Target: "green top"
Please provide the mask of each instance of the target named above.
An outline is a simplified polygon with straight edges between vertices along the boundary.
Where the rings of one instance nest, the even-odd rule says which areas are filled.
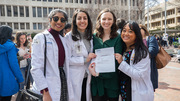
[[[100,96],[103,96],[105,92],[104,90],[106,89],[106,93],[108,97],[118,97],[119,95],[119,84],[118,71],[118,67],[119,65],[117,61],[115,59],[115,62],[116,72],[106,73],[100,73],[98,77],[96,77],[92,76],[91,82],[91,86],[92,96],[96,96],[98,92],[99,97]],[[95,33],[93,36],[93,51],[94,53],[96,49],[98,49],[110,47],[114,47],[114,49],[115,53],[119,53],[122,54],[122,40],[120,36],[119,34],[116,38],[115,38],[107,40],[104,43],[101,38],[96,37]]]

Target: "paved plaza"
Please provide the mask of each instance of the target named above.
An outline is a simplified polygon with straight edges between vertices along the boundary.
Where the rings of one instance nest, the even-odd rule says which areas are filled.
[[[162,69],[157,70],[159,71],[159,88],[157,89],[155,93],[155,97],[154,101],[180,101],[180,62],[179,64],[176,60],[175,62],[175,58],[172,58],[171,62],[164,68]],[[12,101],[15,101],[15,96],[13,96]]]

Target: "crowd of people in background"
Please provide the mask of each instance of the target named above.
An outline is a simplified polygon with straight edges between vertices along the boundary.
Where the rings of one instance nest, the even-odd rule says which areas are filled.
[[[153,101],[155,89],[158,89],[158,72],[156,67],[155,58],[158,52],[158,42],[164,47],[172,46],[173,42],[176,42],[178,37],[170,36],[167,33],[162,35],[150,35],[146,26],[137,23],[133,21],[126,21],[122,19],[117,19],[115,15],[111,10],[106,8],[98,14],[95,27],[95,31],[93,33],[93,25],[90,16],[86,10],[78,9],[73,13],[72,22],[68,24],[68,16],[64,10],[58,9],[53,10],[49,13],[47,21],[49,21],[50,27],[44,31],[39,33],[32,39],[32,35],[20,31],[16,32],[15,37],[12,36],[13,31],[9,26],[5,25],[0,26],[0,101],[11,101],[11,97],[19,91],[24,88],[28,66],[31,65],[30,81],[32,86],[31,90],[39,94],[43,94],[43,101],[117,101],[135,101]],[[111,64],[115,64],[115,72],[99,73],[95,71],[96,63],[90,61],[96,58],[95,50],[107,48],[113,46],[115,61]],[[27,60],[32,60],[30,65]],[[46,72],[44,74],[44,68],[46,68]]]

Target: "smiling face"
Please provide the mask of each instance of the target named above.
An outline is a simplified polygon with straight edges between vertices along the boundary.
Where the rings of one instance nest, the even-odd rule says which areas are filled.
[[[65,19],[64,14],[62,13],[57,12],[59,13],[57,13],[52,17],[58,17],[59,19],[57,22],[53,20],[55,19],[52,18],[50,22],[51,28],[57,31],[61,31],[65,26],[65,22],[61,22],[62,20],[61,19]]]
[[[126,46],[129,46],[135,43],[136,36],[134,31],[133,31],[129,28],[129,24],[125,25],[122,31],[121,36],[122,40],[125,42]]]
[[[100,19],[100,23],[103,29],[106,30],[111,30],[112,25],[114,21],[113,16],[110,12],[106,12],[102,14]]]
[[[87,15],[83,12],[79,12],[77,15],[76,20],[77,29],[82,32],[86,32],[85,31],[88,25],[88,19]]]

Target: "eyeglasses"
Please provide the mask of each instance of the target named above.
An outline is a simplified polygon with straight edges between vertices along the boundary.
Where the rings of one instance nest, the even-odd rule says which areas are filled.
[[[57,16],[51,18],[56,22],[60,19],[61,22],[64,23],[66,22],[66,19],[64,18],[60,18]]]

